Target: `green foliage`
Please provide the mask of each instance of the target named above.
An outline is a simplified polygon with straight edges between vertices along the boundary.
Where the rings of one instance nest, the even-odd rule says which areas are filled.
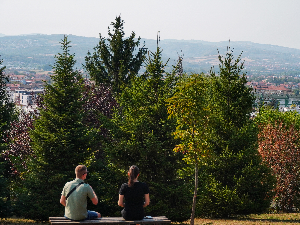
[[[94,52],[92,55],[89,51],[85,59],[86,61],[85,69],[88,71],[90,76],[96,83],[98,85],[102,83],[112,86],[113,90],[116,92],[120,92],[121,88],[124,84],[127,85],[129,84],[131,79],[137,74],[143,62],[144,57],[144,53],[142,49],[139,49],[136,55],[134,55],[134,50],[138,47],[140,42],[140,38],[135,42],[135,34],[133,31],[128,39],[124,39],[125,34],[123,24],[124,26],[124,22],[119,15],[111,24],[113,28],[112,31],[108,27],[108,39],[105,38],[100,35],[100,40],[98,45],[94,48]]]
[[[212,70],[211,75],[211,96],[210,103],[212,111],[210,122],[210,126],[212,130],[211,138],[209,141],[214,154],[207,164],[202,166],[201,170],[205,170],[204,174],[208,176],[208,182],[202,185],[202,192],[199,198],[198,207],[203,210],[198,212],[200,216],[205,216],[222,217],[226,217],[239,214],[246,214],[262,212],[269,207],[272,196],[272,190],[274,183],[274,178],[267,166],[262,163],[261,157],[257,150],[257,128],[250,119],[250,115],[254,101],[254,97],[251,89],[245,86],[247,81],[245,74],[240,74],[243,68],[243,63],[240,62],[241,55],[235,61],[231,52],[228,52],[224,59],[219,55],[220,67],[219,65],[220,73],[218,77]],[[209,202],[212,208],[210,212],[204,209]],[[209,194],[205,192],[209,190]]]
[[[91,130],[82,123],[83,119],[85,115],[83,109],[84,100],[82,97],[84,90],[84,85],[81,73],[72,70],[75,63],[74,56],[69,54],[69,43],[66,36],[62,43],[63,53],[56,56],[57,60],[54,66],[54,75],[52,76],[53,84],[46,84],[42,103],[44,107],[40,109],[40,116],[35,122],[35,128],[31,134],[35,153],[37,161],[48,168],[49,172],[68,171],[73,173],[75,167],[80,163],[84,163],[87,158],[91,155],[92,142],[94,138]],[[65,163],[66,157],[68,154],[68,163]]]
[[[168,118],[166,100],[172,95],[174,86],[177,80],[175,71],[171,74],[165,73],[164,69],[165,65],[162,61],[161,56],[161,51],[158,47],[156,53],[150,53],[146,62],[146,71],[142,76],[134,78],[131,84],[124,89],[118,99],[120,106],[120,111],[116,112],[113,119],[116,128],[112,130],[113,136],[113,140],[111,144],[107,146],[107,153],[111,158],[113,163],[124,172],[124,179],[122,183],[126,182],[126,176],[127,168],[133,164],[137,165],[140,170],[139,180],[147,182],[150,188],[150,196],[151,202],[150,206],[146,208],[148,214],[153,215],[165,215],[174,220],[184,220],[188,218],[184,216],[183,209],[186,204],[178,205],[186,201],[186,193],[182,193],[176,198],[181,200],[172,205],[169,200],[173,195],[173,187],[170,185],[179,184],[176,194],[181,189],[185,189],[184,182],[177,178],[177,170],[182,167],[182,155],[172,151],[176,143],[172,136],[172,132],[175,131],[175,121]],[[180,208],[183,212],[179,213]]]
[[[117,204],[118,200],[119,184],[124,182],[124,174],[120,171],[115,168],[114,165],[102,159],[97,159],[90,165],[88,169],[90,172],[85,182],[90,184],[93,188],[98,197],[99,201],[98,205],[94,205],[88,200],[88,210],[94,210],[101,213],[101,215],[105,217],[108,216],[120,216],[120,208]]]
[[[6,218],[10,216],[11,216],[11,207],[10,198],[9,181],[8,177],[6,173],[7,169],[7,164],[5,161],[1,160],[0,163],[0,172],[1,170],[0,177],[0,188],[1,192],[0,197],[0,218]]]
[[[249,148],[236,154],[228,150],[224,151],[223,154],[209,162],[206,166],[200,167],[200,178],[199,191],[200,193],[197,206],[197,216],[202,217],[217,217],[222,218],[239,215],[245,215],[253,213],[260,213],[269,208],[273,195],[272,191],[275,181],[273,176],[270,176],[270,169],[267,167],[261,164],[261,158],[257,153],[257,149],[253,147],[252,149]]]
[[[5,140],[6,132],[10,127],[11,123],[17,116],[15,108],[14,103],[10,101],[6,88],[6,84],[8,83],[9,79],[8,75],[6,75],[4,71],[6,67],[1,67],[0,70],[0,138],[1,136],[0,143],[0,149],[2,154],[5,149],[6,149],[6,145]],[[3,62],[0,58],[0,66],[1,66]]]
[[[267,107],[261,107],[258,114],[255,118],[255,122],[258,124],[262,124],[266,125],[267,124],[274,124],[279,122],[280,121],[284,123],[284,124],[288,126],[293,125],[298,129],[300,128],[300,114],[296,111],[281,112],[277,109],[274,110],[274,109]]]
[[[208,139],[210,135],[208,126],[210,110],[209,107],[207,94],[209,93],[207,88],[210,81],[202,74],[200,75],[194,74],[190,76],[183,76],[179,83],[177,84],[175,95],[168,99],[169,106],[168,109],[170,116],[175,118],[177,122],[176,130],[174,133],[175,138],[180,139],[181,141],[174,150],[183,153],[186,161],[193,164],[195,168],[195,184],[191,220],[192,225],[194,222],[196,204],[196,200],[198,187],[198,165],[205,162],[207,157],[210,153],[209,152]]]
[[[63,206],[59,206],[59,199],[64,183],[75,177],[74,172],[75,167],[79,164],[84,164],[89,165],[88,161],[92,156],[93,151],[94,131],[90,128],[83,124],[85,113],[83,109],[84,100],[82,97],[84,90],[84,83],[81,74],[73,69],[75,63],[74,56],[69,53],[70,43],[65,36],[62,42],[62,52],[57,55],[54,67],[53,84],[46,83],[42,103],[39,109],[40,115],[34,122],[34,128],[30,133],[32,149],[34,153],[27,163],[28,169],[25,175],[23,195],[20,195],[17,203],[20,215],[25,217],[43,220],[47,220],[49,216],[58,216],[63,215]]]
[[[255,98],[251,88],[244,85],[247,83],[246,74],[244,73],[240,74],[244,67],[241,61],[241,54],[235,61],[232,52],[227,52],[226,57],[222,58],[219,54],[220,65],[219,63],[219,76],[216,75],[214,71],[211,71],[212,88],[211,97],[211,103],[214,111],[213,116],[215,117],[214,121],[215,133],[216,135],[214,141],[215,153],[219,153],[228,146],[229,149],[240,151],[243,147],[244,143],[239,143],[235,141],[235,134],[239,132],[239,129],[249,122],[250,113],[251,113]]]
[[[5,67],[1,67],[0,70],[0,172],[0,188],[1,192],[0,197],[0,217],[5,217],[9,216],[11,211],[10,202],[10,198],[9,183],[11,178],[10,173],[10,165],[4,158],[4,153],[8,147],[6,140],[7,132],[11,126],[12,121],[16,118],[17,114],[14,105],[10,100],[6,89],[6,85],[10,78],[4,73]],[[3,61],[0,58],[0,67]]]
[[[164,183],[153,182],[149,183],[150,187],[150,195],[151,201],[150,205],[145,210],[146,215],[164,215],[168,218],[174,222],[182,222],[187,220],[190,216],[190,209],[189,204],[192,199],[191,190],[191,186],[190,182],[186,181],[183,179],[175,179],[177,180],[162,182]]]
[[[175,94],[168,101],[169,105],[168,109],[170,116],[175,117],[178,125],[174,136],[182,141],[174,150],[183,152],[186,159],[195,163],[195,154],[196,156],[196,164],[199,160],[198,156],[207,154],[207,138],[209,134],[208,129],[208,116],[210,113],[207,97],[209,80],[202,74],[200,75],[194,74],[190,76],[183,76],[179,83],[177,85]]]
[[[245,74],[240,75],[243,66],[240,62],[240,56],[235,61],[232,52],[228,52],[224,58],[219,56],[220,63],[219,68],[220,72],[218,76],[212,71],[209,77],[195,74],[189,77],[185,77],[178,86],[176,94],[169,101],[170,114],[176,117],[178,126],[174,135],[182,140],[175,150],[181,150],[191,163],[195,164],[195,187],[194,196],[198,196],[196,215],[202,217],[226,217],[239,214],[247,214],[261,212],[269,208],[274,180],[268,167],[262,164],[262,160],[257,150],[257,128],[250,119],[254,97],[251,89],[245,86],[247,81]],[[197,193],[198,169],[199,167],[199,193]],[[191,225],[193,222],[193,210],[192,212]]]

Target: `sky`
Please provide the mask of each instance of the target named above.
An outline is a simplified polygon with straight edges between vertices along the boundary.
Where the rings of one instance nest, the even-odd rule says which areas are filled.
[[[129,36],[133,30],[140,38],[155,39],[159,31],[161,39],[194,40],[200,40],[213,42],[226,41],[249,41],[262,44],[268,44],[300,49],[300,0],[0,0],[0,34],[8,35],[41,34],[58,34],[75,35],[89,37],[99,37],[99,33],[107,37],[108,26],[120,15],[124,22],[125,36]]]

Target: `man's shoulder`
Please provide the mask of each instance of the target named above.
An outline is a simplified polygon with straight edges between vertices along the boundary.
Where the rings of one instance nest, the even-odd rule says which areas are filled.
[[[85,188],[91,188],[91,186],[89,184],[85,183],[84,183],[81,185]]]
[[[72,186],[77,185],[81,183],[85,185],[84,181],[80,179],[77,179],[77,178],[73,180],[66,183],[65,186]]]
[[[77,181],[73,180],[71,181],[69,181],[65,183],[65,186],[67,186],[71,185]]]

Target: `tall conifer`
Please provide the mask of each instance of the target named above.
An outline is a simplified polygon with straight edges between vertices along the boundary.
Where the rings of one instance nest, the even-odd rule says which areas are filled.
[[[134,78],[131,85],[126,87],[118,98],[120,106],[120,112],[114,116],[114,121],[118,129],[113,131],[114,140],[109,147],[107,152],[113,159],[113,161],[119,168],[126,169],[133,164],[137,165],[141,170],[140,180],[148,183],[150,187],[151,205],[145,210],[152,215],[159,215],[163,214],[174,220],[181,221],[187,219],[187,199],[186,194],[188,194],[187,187],[183,180],[177,178],[177,172],[182,166],[182,155],[173,151],[176,142],[172,136],[172,132],[175,131],[175,121],[168,118],[166,99],[173,95],[174,87],[177,81],[178,76],[176,69],[171,73],[166,73],[165,68],[166,64],[161,60],[162,50],[158,47],[155,53],[150,52],[146,60],[146,71],[142,76]]]
[[[0,198],[0,217],[4,217],[8,216],[10,211],[9,196],[9,186],[8,188],[9,181],[9,177],[10,170],[8,162],[4,160],[2,153],[7,149],[7,144],[5,141],[6,132],[10,127],[12,122],[16,116],[14,104],[10,100],[7,92],[6,85],[9,81],[9,77],[4,73],[5,67],[1,67],[0,70],[0,155],[0,186],[1,191]],[[3,61],[0,58],[0,67]]]
[[[219,76],[211,70],[210,76],[211,82],[210,86],[209,101],[211,112],[209,116],[211,133],[208,142],[212,150],[213,156],[209,158],[206,165],[202,165],[199,170],[199,174],[202,181],[200,184],[201,194],[198,199],[198,216],[228,217],[234,215],[240,214],[261,213],[269,207],[272,196],[272,190],[274,183],[274,179],[269,168],[262,163],[262,160],[257,150],[257,129],[250,117],[255,98],[251,88],[246,86],[247,81],[246,74],[242,72],[243,68],[243,63],[240,56],[234,60],[233,52],[229,49],[224,57],[219,54]]]
[[[23,210],[22,215],[31,218],[45,220],[51,215],[56,216],[63,215],[63,207],[58,204],[60,196],[64,183],[75,177],[74,170],[78,164],[84,164],[91,156],[92,141],[94,140],[93,133],[83,122],[85,113],[83,107],[84,102],[83,98],[84,86],[84,82],[81,74],[77,71],[73,69],[75,62],[74,55],[70,54],[70,43],[65,36],[62,43],[62,52],[56,56],[56,61],[54,65],[54,74],[51,78],[53,83],[45,83],[45,92],[42,98],[41,106],[39,109],[40,115],[34,122],[34,128],[30,133],[34,155],[28,163],[28,172],[24,175],[25,179],[25,188],[28,192],[19,197],[19,209]]]
[[[120,92],[123,85],[128,85],[130,81],[138,72],[143,62],[145,53],[142,48],[136,50],[140,43],[140,37],[135,40],[135,34],[133,31],[128,38],[125,38],[124,26],[124,22],[121,18],[121,16],[117,16],[115,20],[116,21],[111,23],[112,29],[108,26],[108,39],[100,35],[99,44],[94,48],[94,52],[92,55],[89,51],[86,59],[86,63],[85,67],[88,72],[93,80],[98,84],[103,83],[112,86],[114,92]]]

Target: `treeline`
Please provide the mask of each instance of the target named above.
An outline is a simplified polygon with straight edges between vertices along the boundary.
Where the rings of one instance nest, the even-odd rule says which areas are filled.
[[[269,210],[272,202],[275,210],[291,211],[298,207],[299,187],[299,168],[298,145],[299,115],[292,112],[284,114],[273,109],[261,108],[259,114],[255,119],[250,118],[255,98],[252,89],[244,85],[247,81],[240,55],[236,60],[230,50],[224,57],[219,56],[218,75],[212,69],[209,74],[184,74],[181,56],[171,72],[165,71],[167,63],[162,60],[162,50],[158,45],[155,52],[147,52],[133,32],[128,38],[124,38],[124,22],[119,15],[108,30],[108,38],[101,37],[93,52],[87,52],[84,67],[93,81],[89,84],[75,67],[75,54],[70,53],[71,44],[66,36],[61,43],[62,52],[56,55],[51,83],[45,83],[45,92],[36,100],[39,110],[29,115],[16,111],[13,104],[9,102],[5,87],[8,78],[4,72],[5,67],[1,67],[1,154],[1,194],[0,199],[1,217],[7,217],[12,215],[39,220],[48,220],[48,216],[62,216],[65,210],[59,203],[62,188],[66,182],[74,179],[74,168],[79,164],[86,164],[90,172],[87,181],[93,187],[99,198],[99,203],[96,207],[91,204],[89,208],[98,211],[104,216],[120,216],[121,207],[117,206],[118,192],[121,184],[127,181],[127,170],[132,163],[139,166],[141,173],[139,179],[149,185],[151,203],[145,214],[154,216],[165,215],[173,221],[183,221],[191,218],[192,224],[195,217],[228,217],[243,214],[260,213]],[[145,71],[140,75],[139,70],[145,64]]]

